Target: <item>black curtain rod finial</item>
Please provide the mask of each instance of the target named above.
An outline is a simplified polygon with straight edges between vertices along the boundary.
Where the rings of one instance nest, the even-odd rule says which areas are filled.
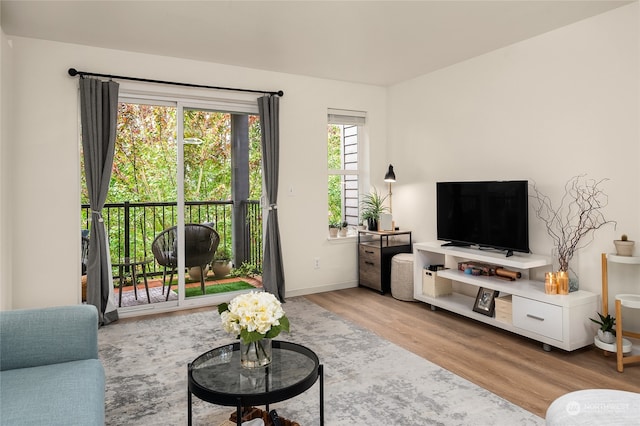
[[[69,68],[68,70],[68,74],[71,76],[75,76],[78,75],[78,71],[74,68]]]

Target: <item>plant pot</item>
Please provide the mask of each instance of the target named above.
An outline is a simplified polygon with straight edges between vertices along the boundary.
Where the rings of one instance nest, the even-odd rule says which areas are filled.
[[[200,281],[201,277],[201,271],[200,267],[190,267],[188,271],[189,278],[195,281]],[[203,269],[204,274],[205,278],[209,269],[209,265],[206,265]]]
[[[342,228],[341,230],[340,228],[339,235],[341,237],[346,237],[348,232],[348,229],[346,228]]]
[[[378,229],[378,220],[376,219],[368,219],[367,222],[368,226],[368,230],[373,231],[377,231]]]
[[[336,238],[338,235],[339,228],[329,228],[329,234],[331,238]]]
[[[597,335],[600,341],[604,343],[611,344],[615,342],[616,338],[616,337],[612,332],[608,331],[603,331],[599,329],[598,328]]]
[[[616,248],[616,254],[620,256],[633,256],[635,242],[628,240],[613,240],[614,244]]]
[[[228,260],[214,260],[212,264],[212,269],[214,273],[216,278],[222,278],[228,275],[231,271],[231,262]]]

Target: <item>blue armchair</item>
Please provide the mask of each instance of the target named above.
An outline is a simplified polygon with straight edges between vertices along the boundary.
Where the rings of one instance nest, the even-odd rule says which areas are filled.
[[[96,308],[91,305],[70,306],[0,312],[0,425],[105,425],[105,376],[103,367],[98,357],[97,333],[98,317]]]

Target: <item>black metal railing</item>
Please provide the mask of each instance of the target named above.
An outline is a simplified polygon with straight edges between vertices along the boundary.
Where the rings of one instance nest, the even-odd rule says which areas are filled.
[[[152,258],[151,246],[155,236],[165,229],[177,225],[177,202],[159,202],[137,203],[124,202],[105,204],[102,215],[109,240],[112,263],[125,257]],[[239,203],[244,212],[243,241],[233,241],[233,201],[193,201],[185,202],[185,223],[210,223],[220,235],[220,246],[227,247],[240,259],[261,269],[262,261],[262,211],[259,201],[250,200]],[[81,206],[82,229],[89,229],[90,207],[86,204]],[[161,267],[154,261],[150,267],[150,275],[161,275]]]

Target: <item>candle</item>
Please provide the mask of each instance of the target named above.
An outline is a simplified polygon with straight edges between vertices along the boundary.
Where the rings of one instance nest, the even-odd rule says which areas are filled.
[[[569,282],[568,273],[565,271],[559,271],[557,274],[558,290],[558,294],[560,294],[565,295],[569,293]]]
[[[545,293],[548,294],[557,294],[557,282],[555,273],[551,272],[549,272],[545,274]]]

